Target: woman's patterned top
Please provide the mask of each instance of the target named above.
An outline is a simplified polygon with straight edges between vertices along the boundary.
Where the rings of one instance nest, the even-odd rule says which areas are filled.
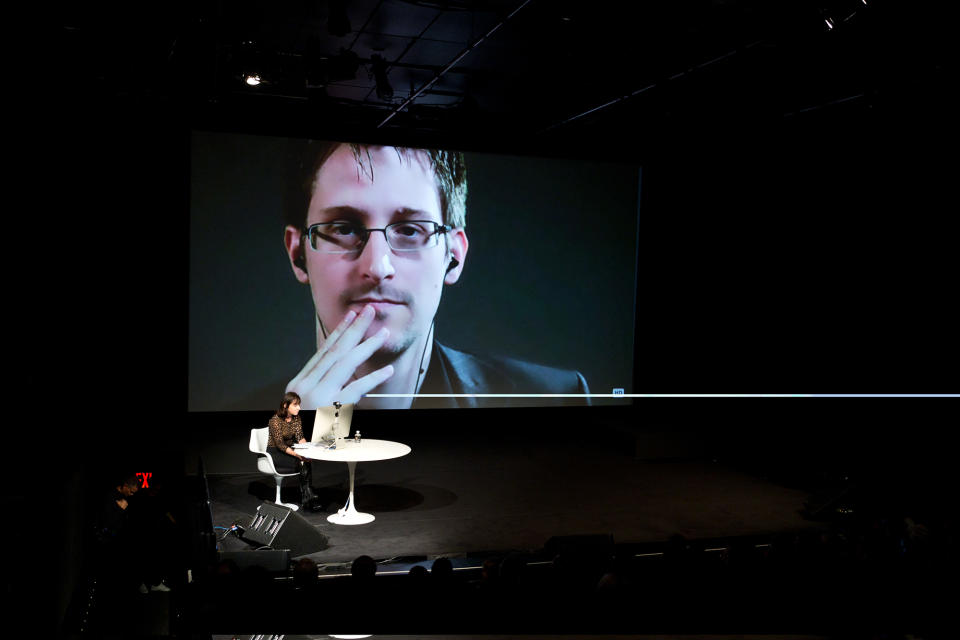
[[[302,424],[299,415],[293,416],[291,421],[287,422],[279,416],[275,415],[270,418],[268,425],[269,431],[269,435],[267,446],[272,446],[284,451],[289,447],[303,439],[303,435]]]

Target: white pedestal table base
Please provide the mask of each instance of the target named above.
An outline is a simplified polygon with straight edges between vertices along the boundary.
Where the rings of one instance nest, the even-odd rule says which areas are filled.
[[[354,504],[354,486],[356,461],[348,461],[349,477],[349,494],[346,504],[336,513],[328,516],[327,521],[333,524],[348,525],[358,525],[370,523],[375,520],[375,516],[371,514],[356,511]]]

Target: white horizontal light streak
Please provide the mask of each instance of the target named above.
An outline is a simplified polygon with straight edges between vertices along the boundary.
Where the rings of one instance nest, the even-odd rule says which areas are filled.
[[[402,394],[366,394],[371,398],[612,398],[685,397],[960,397],[960,394],[415,394],[406,393]]]

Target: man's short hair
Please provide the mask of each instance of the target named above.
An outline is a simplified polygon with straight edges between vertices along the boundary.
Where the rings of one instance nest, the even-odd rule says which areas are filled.
[[[342,145],[348,146],[353,153],[358,168],[374,179],[370,150],[381,146],[373,145],[310,140],[291,140],[286,175],[286,186],[283,205],[286,224],[303,229],[305,225],[310,201],[314,191],[317,173],[330,156]],[[441,207],[442,222],[456,228],[465,228],[467,186],[465,160],[462,152],[404,147],[393,147],[401,158],[410,159],[418,154],[424,154],[431,164],[436,181]]]

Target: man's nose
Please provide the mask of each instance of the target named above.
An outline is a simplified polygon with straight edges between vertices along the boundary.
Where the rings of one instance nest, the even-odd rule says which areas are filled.
[[[378,282],[382,280],[391,278],[395,274],[395,269],[392,264],[393,254],[386,240],[385,233],[378,231],[372,231],[361,253],[359,260],[363,276]]]

